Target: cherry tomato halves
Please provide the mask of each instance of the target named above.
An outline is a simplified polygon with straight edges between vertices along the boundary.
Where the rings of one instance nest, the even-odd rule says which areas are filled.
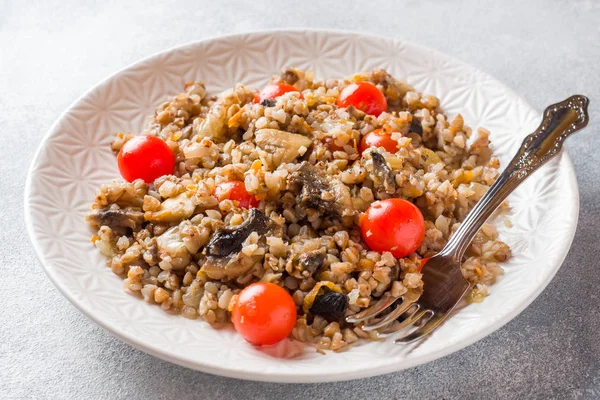
[[[149,135],[140,135],[132,138],[124,144],[119,153],[117,159],[120,172],[123,177],[126,181],[131,182],[137,179],[142,179],[147,183],[153,182],[158,177],[172,174],[174,170],[175,160],[174,156],[169,147],[163,140],[158,137]]]
[[[371,115],[378,116],[383,112],[387,110],[387,102],[383,93],[373,84],[369,82],[358,82],[356,83],[352,83],[345,87],[341,92],[337,102],[338,107],[347,107],[351,105],[364,112]]]
[[[418,249],[424,237],[425,226],[423,216],[419,209],[409,201],[397,198],[373,202],[360,219],[361,236],[371,250],[382,252],[390,251],[397,258],[405,257]]]
[[[377,129],[372,131],[367,134],[362,138],[359,146],[359,151],[361,155],[366,149],[373,147],[382,147],[386,150],[391,153],[396,153],[398,149],[398,142],[392,139],[391,135],[386,133],[381,129]]]
[[[286,290],[275,284],[260,282],[249,285],[240,292],[232,308],[232,321],[236,330],[249,342],[255,345],[271,345],[284,339],[291,333],[296,321],[296,306],[294,300]]]
[[[264,100],[268,100],[277,98],[285,93],[292,92],[298,92],[298,90],[293,86],[286,83],[273,83],[267,85],[258,93],[254,99],[254,103],[259,103]],[[300,94],[300,98],[302,98],[302,94]]]
[[[258,204],[256,197],[248,193],[246,189],[243,181],[236,180],[221,182],[215,189],[215,195],[219,202],[227,199],[238,202],[239,207],[246,208],[255,208]]]

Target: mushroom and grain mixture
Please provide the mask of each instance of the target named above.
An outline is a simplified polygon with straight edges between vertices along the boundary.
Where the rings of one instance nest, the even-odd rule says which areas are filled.
[[[436,97],[423,95],[381,69],[342,80],[317,80],[310,71],[287,69],[260,92],[240,84],[216,96],[209,96],[202,81],[185,84],[185,91],[159,106],[141,135],[119,133],[112,143],[124,180],[101,185],[86,221],[99,231],[92,241],[107,258],[107,265],[124,279],[126,289],[140,294],[144,300],[192,319],[200,318],[215,326],[230,321],[251,344],[271,344],[289,336],[323,349],[340,350],[361,339],[377,339],[377,332],[364,332],[359,325],[348,324],[343,318],[366,308],[386,292],[399,296],[422,291],[421,260],[439,252],[468,212],[497,178],[499,162],[492,155],[488,131],[480,128],[474,134],[460,115],[448,120]],[[469,300],[480,301],[487,295],[487,287],[502,271],[498,264],[510,256],[510,248],[499,239],[494,225],[485,225],[469,248],[462,267],[464,276],[475,285]]]

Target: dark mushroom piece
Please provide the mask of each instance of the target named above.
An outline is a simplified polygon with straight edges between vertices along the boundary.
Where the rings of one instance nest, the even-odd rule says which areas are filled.
[[[265,99],[261,101],[260,104],[261,105],[265,107],[272,107],[276,105],[276,100],[274,99]]]
[[[206,255],[216,257],[226,257],[238,252],[242,249],[242,243],[252,232],[257,232],[260,236],[268,232],[268,218],[262,212],[252,207],[246,220],[241,224],[234,228],[224,228],[219,230],[212,238],[206,246]]]
[[[309,311],[314,315],[318,315],[330,322],[339,322],[344,318],[349,301],[348,297],[346,294],[330,291],[316,297],[315,301]]]
[[[325,251],[318,250],[320,251],[312,251],[302,254],[299,258],[299,266],[302,271],[306,271],[308,274],[308,276],[311,276],[322,267],[326,257]]]
[[[247,218],[242,224],[234,228],[223,228],[216,232],[205,248],[206,259],[201,269],[212,279],[230,280],[238,277],[246,272],[252,267],[254,260],[250,257],[246,257],[240,254],[242,247],[244,241],[254,232],[260,235],[266,234],[269,230],[268,218],[259,210],[252,208]]]
[[[423,132],[423,127],[422,129],[421,121],[417,118],[413,117],[409,130],[411,132],[420,135],[418,136],[422,136]]]
[[[96,227],[106,226],[110,227],[114,232],[123,233],[128,230],[135,231],[139,230],[144,222],[144,213],[141,211],[129,209],[105,209],[103,210],[95,210],[86,216],[87,222]]]
[[[302,205],[311,208],[315,208],[321,210],[325,210],[329,209],[331,205],[331,201],[322,199],[321,194],[330,190],[329,184],[327,182],[313,165],[307,162],[303,162],[298,170],[293,173],[289,179],[289,183],[293,192],[297,193],[297,202]]]
[[[309,313],[313,315],[318,315],[330,322],[340,322],[345,315],[349,300],[347,295],[343,293],[339,287],[332,282],[328,281],[319,281],[313,288],[304,298],[302,307],[305,313]]]
[[[313,276],[323,265],[326,258],[325,250],[321,249],[319,250],[308,251],[299,255],[292,255],[289,261],[292,265],[291,275],[299,279],[307,278]]]
[[[374,151],[371,152],[371,156],[373,164],[372,177],[374,183],[377,188],[383,186],[386,193],[391,194],[395,193],[395,182],[393,174],[387,162],[384,157],[379,153]]]
[[[353,215],[354,211],[349,190],[342,182],[335,178],[326,179],[317,167],[305,161],[301,165],[299,169],[290,176],[288,189],[297,194],[297,202],[305,207],[317,209],[324,215],[343,216]]]

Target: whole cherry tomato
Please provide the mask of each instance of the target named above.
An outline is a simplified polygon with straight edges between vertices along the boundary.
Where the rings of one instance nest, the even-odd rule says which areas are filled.
[[[232,321],[236,330],[249,342],[256,345],[268,345],[276,343],[289,336],[296,322],[296,305],[290,294],[284,289],[273,283],[260,282],[249,285],[241,291],[234,303],[232,310]]]
[[[358,82],[356,83],[352,83],[345,87],[341,92],[337,102],[338,107],[347,107],[351,105],[360,110],[370,115],[379,116],[382,112],[387,111],[387,102],[383,93],[373,84],[369,82]]]
[[[409,201],[398,198],[392,198],[372,203],[360,219],[361,236],[371,250],[382,252],[390,251],[397,258],[405,257],[418,249],[424,237],[425,227],[423,215],[419,209]]]
[[[147,183],[153,182],[157,178],[164,175],[172,174],[174,170],[175,160],[174,156],[170,148],[163,140],[158,137],[149,135],[138,135],[126,142],[121,149],[117,157],[118,165],[121,174],[126,181],[131,182],[137,179],[142,179]]]

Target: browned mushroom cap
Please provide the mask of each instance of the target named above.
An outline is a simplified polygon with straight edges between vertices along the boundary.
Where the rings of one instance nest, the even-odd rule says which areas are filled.
[[[101,210],[95,210],[86,216],[87,223],[97,227],[106,226],[110,227],[113,231],[122,232],[128,229],[135,231],[141,228],[144,221],[144,213],[140,211],[131,209],[105,209]]]
[[[312,143],[311,139],[302,135],[274,129],[260,129],[255,134],[255,141],[258,147],[264,152],[261,156],[271,169],[275,169],[281,164],[291,162],[305,153]]]
[[[234,228],[224,228],[215,233],[205,248],[206,259],[201,269],[212,279],[216,279],[227,280],[236,278],[248,271],[256,261],[252,258],[241,254],[243,242],[254,232],[260,235],[266,234],[269,230],[269,219],[260,211],[255,208],[251,209],[247,218],[242,224]]]
[[[206,257],[201,269],[209,278],[217,280],[226,281],[236,279],[249,271],[257,260],[251,256],[247,256],[240,252],[227,257],[220,258],[218,257]]]

